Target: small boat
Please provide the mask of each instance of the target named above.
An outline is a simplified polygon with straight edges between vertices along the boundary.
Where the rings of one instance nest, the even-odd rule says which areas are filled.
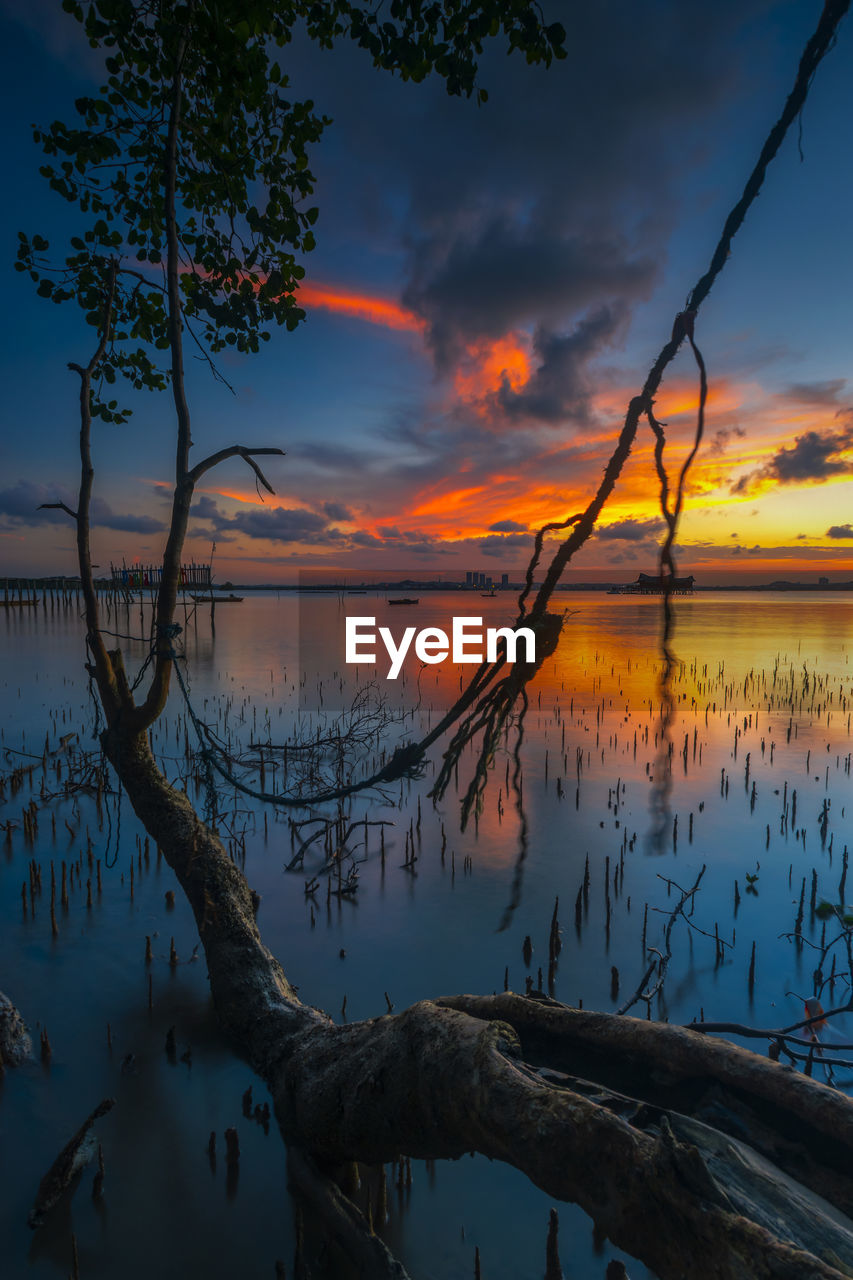
[[[498,592],[492,590],[488,592],[480,592],[482,598],[496,598]]]
[[[398,598],[388,599],[387,603],[390,605],[413,605],[419,603],[419,598],[413,598],[404,597]]]
[[[235,603],[242,602],[244,597],[238,596],[232,593],[228,595],[193,595],[192,598],[197,603]]]

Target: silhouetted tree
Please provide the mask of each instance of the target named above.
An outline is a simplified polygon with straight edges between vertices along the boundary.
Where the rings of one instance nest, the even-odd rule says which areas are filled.
[[[272,325],[298,325],[299,256],[313,245],[309,149],[324,127],[310,102],[292,103],[279,57],[298,23],[321,45],[352,38],[381,69],[416,80],[437,73],[451,93],[486,96],[476,83],[477,59],[485,39],[497,36],[531,60],[547,64],[562,51],[565,33],[525,0],[392,0],[387,9],[353,0],[282,4],[259,0],[189,0],[185,3],[67,0],[93,46],[104,49],[107,80],[98,95],[77,100],[77,121],[37,131],[51,186],[84,215],[86,227],[58,264],[41,237],[21,235],[17,262],[48,299],[76,302],[98,334],[90,361],[79,365],[81,479],[75,523],[91,666],[106,721],[101,743],[137,814],[174,871],[195,913],[218,1017],[273,1093],[278,1124],[293,1153],[292,1173],[366,1274],[400,1275],[402,1271],[326,1174],[330,1167],[355,1160],[377,1164],[399,1156],[456,1157],[472,1149],[513,1164],[554,1197],[579,1202],[609,1237],[668,1277],[808,1277],[837,1280],[853,1258],[851,1238],[809,1193],[773,1178],[750,1149],[664,1107],[622,1094],[625,1062],[636,1098],[659,1096],[654,1082],[663,1066],[672,1084],[712,1083],[761,1116],[754,1144],[846,1213],[853,1209],[853,1109],[847,1099],[734,1046],[679,1028],[569,1009],[542,996],[455,997],[420,1003],[400,1014],[340,1027],[301,1000],[258,934],[249,884],[184,793],[169,785],[154,757],[147,732],[163,711],[172,675],[179,572],[193,490],[209,469],[237,456],[270,488],[257,459],[277,448],[238,444],[193,462],[190,412],[183,373],[187,336],[212,359],[222,347],[256,351]],[[172,394],[176,431],[175,488],[153,625],[149,681],[138,699],[131,689],[119,648],[108,649],[93,581],[89,542],[93,419],[122,424],[128,411],[102,390],[120,380]],[[711,264],[628,413],[601,485],[583,510],[549,530],[567,529],[532,600],[532,582],[548,529],[538,535],[519,614],[543,630],[544,648],[555,645],[560,625],[547,612],[549,597],[573,554],[590,535],[644,418],[653,426],[653,396],[723,263],[730,243],[832,40],[848,4],[829,0],[802,60],[791,96],[727,225]],[[448,759],[481,734],[483,755],[471,800],[483,785],[489,757],[532,672],[505,673],[501,659],[481,669],[441,725],[364,785],[417,769],[438,737],[456,725]],[[594,1095],[571,1072],[578,1061],[597,1062],[601,1086]],[[680,490],[668,516],[670,554],[680,505]],[[546,1078],[531,1062],[559,1064],[566,1074]]]

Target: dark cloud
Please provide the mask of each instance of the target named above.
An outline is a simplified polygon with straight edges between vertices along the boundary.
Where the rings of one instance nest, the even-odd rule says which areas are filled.
[[[190,514],[209,523],[218,538],[231,539],[239,535],[258,540],[268,540],[273,543],[333,547],[338,551],[359,550],[403,550],[416,556],[448,554],[447,549],[422,531],[401,529],[394,526],[380,526],[375,534],[361,529],[346,533],[335,526],[335,521],[349,521],[354,518],[351,512],[341,504],[325,503],[321,512],[306,509],[262,506],[242,507],[233,515],[226,514],[211,497],[204,495],[192,507]]]
[[[853,461],[840,456],[853,447],[853,413],[846,411],[843,415],[836,415],[846,419],[841,427],[822,431],[810,430],[796,437],[792,447],[779,449],[763,467],[740,478],[732,487],[733,494],[747,493],[762,480],[770,480],[782,484],[819,483],[834,475],[853,473]]]
[[[38,510],[42,504],[62,501],[72,509],[76,508],[77,498],[69,489],[61,485],[52,486],[21,480],[16,484],[0,491],[0,516],[5,517],[7,522],[24,525],[33,525],[70,523],[68,515],[60,510]]]
[[[320,183],[329,182],[335,169],[340,173],[338,190],[349,197],[336,212],[341,227],[352,234],[354,222],[389,223],[380,185],[374,181],[392,171],[413,177],[418,152],[428,160],[412,191],[424,221],[433,222],[461,205],[471,208],[483,187],[511,202],[530,193],[545,170],[555,200],[573,189],[579,202],[586,198],[591,181],[613,173],[637,184],[657,175],[661,147],[684,156],[685,134],[708,107],[727,98],[748,70],[755,79],[754,53],[767,39],[750,24],[770,7],[768,0],[720,0],[713,6],[674,5],[653,0],[639,7],[626,0],[572,8],[566,59],[550,68],[528,67],[519,54],[507,57],[502,37],[486,42],[480,78],[491,94],[486,108],[448,97],[436,78],[414,87],[377,75],[363,51],[344,44],[327,54],[297,36],[288,65],[295,92],[308,92],[335,121],[316,160]],[[563,3],[545,5],[547,20],[566,19]],[[505,161],[496,158],[499,143],[505,147]],[[458,143],[452,151],[445,145],[449,136]],[[367,160],[369,175],[358,170]]]
[[[809,431],[797,437],[792,448],[779,450],[768,465],[767,472],[782,483],[796,483],[806,480],[822,480],[832,475],[853,470],[853,463],[837,456],[853,446],[853,423],[838,431]]]
[[[73,527],[67,512],[55,509],[39,509],[43,504],[63,502],[72,510],[76,509],[78,496],[62,485],[49,485],[22,480],[0,491],[0,519],[4,519],[6,526],[35,526],[49,524],[64,524]],[[164,531],[164,522],[150,516],[118,513],[103,499],[94,497],[90,505],[90,522],[92,526],[133,533],[150,534]]]
[[[833,539],[853,539],[853,526],[849,523],[842,525],[834,525],[829,527],[826,531],[826,536]]]
[[[754,21],[771,7],[768,0],[722,0],[710,7],[610,0],[573,10],[567,59],[545,71],[487,41],[481,77],[491,96],[483,108],[447,96],[441,83],[430,78],[415,87],[377,74],[362,51],[343,45],[325,54],[297,37],[287,51],[293,94],[310,96],[334,122],[311,155],[321,213],[319,249],[307,266],[316,279],[381,294],[392,290],[423,318],[442,375],[475,360],[494,341],[523,328],[535,341],[532,372],[525,386],[506,383],[484,402],[448,412],[441,387],[432,405],[414,388],[410,403],[368,424],[359,412],[328,424],[342,444],[310,435],[286,447],[299,475],[301,499],[318,509],[329,494],[362,512],[368,492],[379,515],[391,510],[396,499],[441,482],[464,461],[474,485],[495,474],[543,476],[538,424],[588,422],[593,373],[623,337],[634,311],[666,265],[667,239],[694,195],[691,184],[697,169],[706,173],[725,134],[718,112],[734,113],[745,97],[762,94],[778,63],[755,58],[766,38]]]
[[[352,548],[370,550],[374,549],[403,551],[418,556],[442,556],[456,554],[453,549],[433,539],[422,531],[409,531],[390,526],[380,526],[376,535],[360,529],[346,536],[347,544]]]
[[[202,495],[192,504],[190,512],[191,516],[210,523],[217,539],[221,542],[231,542],[238,535],[228,531],[227,518],[220,510],[213,498],[208,495]]]
[[[354,515],[347,507],[340,503],[332,502],[325,502],[321,508],[329,520],[340,522],[349,522],[354,519]]]
[[[421,547],[428,545],[435,545],[427,534],[421,531],[404,531],[394,527],[380,527],[376,534],[361,530],[356,531],[346,536],[353,546],[368,548],[402,548],[408,550],[416,546]]]
[[[150,534],[165,531],[166,527],[164,522],[153,517],[142,515],[122,514],[113,512],[109,504],[100,499],[94,498],[91,503],[90,518],[92,525],[119,531],[143,534]]]
[[[335,121],[314,156],[324,233],[386,262],[390,251],[402,250],[407,276],[404,301],[427,321],[435,355],[448,366],[472,340],[495,338],[521,325],[563,335],[593,306],[628,307],[646,295],[662,261],[666,237],[681,212],[675,192],[683,186],[686,169],[708,161],[708,116],[723,103],[733,111],[742,94],[755,94],[761,38],[755,20],[770,8],[769,0],[720,0],[712,6],[612,0],[572,9],[567,58],[546,71],[507,54],[500,39],[486,42],[480,77],[490,96],[484,108],[448,97],[439,81],[430,79],[415,88],[375,74],[361,50],[341,46],[326,55],[297,38],[289,64],[295,91],[308,93]],[[552,17],[560,18],[563,5],[551,4]]]
[[[239,510],[232,518],[225,517],[225,527],[253,538],[267,539],[278,542],[300,542],[335,541],[335,531],[331,530],[325,517],[317,513],[302,509],[252,507],[247,510]]]
[[[534,224],[521,226],[499,217],[481,228],[475,236],[454,241],[441,262],[434,261],[434,251],[414,268],[414,278],[404,293],[404,304],[428,321],[428,336],[440,365],[453,364],[472,341],[500,337],[520,325],[539,324],[542,360],[560,358],[553,345],[571,343],[573,338],[559,338],[545,328],[578,314],[603,298],[624,299],[646,297],[655,274],[651,261],[636,255],[617,236],[601,237],[586,233],[551,233]],[[605,308],[594,323],[600,326]]]
[[[746,432],[743,428],[736,426],[731,428],[721,428],[716,431],[712,440],[707,450],[707,457],[722,456],[726,450],[732,438],[742,439],[746,437]]]
[[[588,416],[593,387],[588,371],[589,364],[600,351],[611,343],[622,326],[626,310],[619,306],[614,308],[602,307],[582,319],[570,334],[558,335],[540,327],[534,335],[534,351],[540,362],[529,380],[516,392],[505,379],[497,398],[502,410],[511,418],[521,417],[556,424],[567,420],[584,421]]]
[[[214,499],[208,495],[201,495],[192,505],[190,511],[191,516],[194,516],[199,519],[217,521],[221,514],[217,505]]]
[[[482,554],[490,557],[499,558],[505,557],[507,553],[523,549],[531,553],[533,549],[533,540],[529,535],[525,536],[521,534],[506,534],[487,537],[478,543],[478,549]]]
[[[496,533],[522,533],[527,531],[527,525],[511,519],[506,519],[495,522],[489,526],[489,531]]]
[[[639,519],[630,518],[600,527],[597,531],[597,537],[602,540],[619,540],[627,542],[640,542],[656,538],[662,534],[664,530],[663,521],[658,519]]]
[[[820,381],[796,383],[791,384],[780,393],[781,398],[804,404],[820,406],[838,406],[839,398],[847,384],[845,379],[839,378]]]
[[[218,536],[241,534],[254,539],[268,539],[275,542],[323,542],[334,543],[343,536],[330,526],[327,516],[303,508],[292,509],[280,507],[256,506],[242,508],[230,516],[223,512],[215,501],[203,494],[191,508],[191,514],[210,523]]]
[[[385,548],[403,549],[418,554],[425,554],[431,551],[443,555],[446,549],[424,532],[419,530],[402,530],[394,526],[379,526],[377,530],[379,537],[379,544]]]
[[[454,549],[445,547],[440,543],[430,539],[420,543],[408,543],[407,550],[412,554],[425,557],[442,556],[452,556],[456,554]]]

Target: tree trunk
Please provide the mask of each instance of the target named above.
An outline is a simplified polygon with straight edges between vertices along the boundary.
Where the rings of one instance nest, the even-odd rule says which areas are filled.
[[[145,735],[123,734],[120,725],[105,732],[103,743],[139,818],[174,871],[192,907],[207,960],[212,994],[223,1027],[271,1090],[282,1138],[326,1166],[355,1160],[374,1165],[397,1157],[452,1158],[473,1150],[516,1166],[552,1197],[578,1203],[615,1244],[645,1261],[665,1279],[740,1280],[746,1277],[834,1280],[853,1273],[853,1224],[843,1215],[853,1207],[853,1181],[847,1171],[853,1151],[853,1107],[847,1098],[798,1073],[738,1047],[682,1029],[615,1015],[583,1013],[544,999],[463,996],[420,1002],[402,1013],[342,1026],[298,999],[281,966],[260,940],[248,884],[214,832],[199,819],[186,795],[170,786],[158,768]],[[637,1098],[616,1092],[602,1082],[622,1076],[639,1088]],[[672,1108],[675,1085],[679,1109],[704,1101],[697,1121]],[[593,1065],[599,1083],[565,1071]],[[800,1183],[780,1171],[779,1165],[798,1170]],[[738,1124],[749,1142],[726,1135]],[[653,1099],[667,1088],[667,1106]]]

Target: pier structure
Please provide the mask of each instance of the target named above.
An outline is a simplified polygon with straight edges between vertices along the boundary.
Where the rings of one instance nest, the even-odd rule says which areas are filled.
[[[643,573],[639,573],[637,580],[622,587],[621,594],[642,595],[664,595],[667,590],[667,579],[662,575],[651,575]],[[669,581],[669,595],[693,595],[695,579],[693,575],[683,577],[675,577]]]

